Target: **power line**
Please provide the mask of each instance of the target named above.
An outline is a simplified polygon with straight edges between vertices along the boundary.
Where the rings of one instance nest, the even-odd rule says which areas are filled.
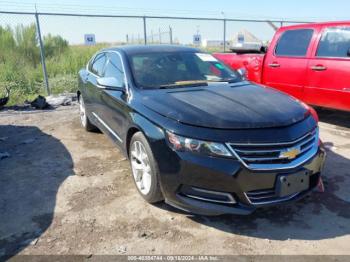
[[[94,5],[68,4],[61,5],[50,3],[37,3],[37,8],[39,12],[44,10],[48,10],[56,12],[61,10],[64,11],[71,11],[75,13],[83,13],[88,12],[108,14],[134,14],[139,15],[160,14],[158,13],[164,14],[168,13],[182,15],[186,15],[197,16],[200,14],[201,16],[206,15],[218,17],[222,17],[222,12],[218,11],[200,10],[172,9],[172,10],[149,8],[148,9],[129,7],[123,7]],[[225,16],[229,15],[230,17],[239,18],[256,18],[274,20],[334,20],[334,17],[287,17],[282,18],[280,17],[274,17],[248,13],[226,12],[225,10]],[[17,9],[25,9],[31,11],[35,11],[34,7],[35,3],[22,2],[10,1],[0,1],[0,4],[8,9],[9,7]],[[347,19],[338,17],[337,19]]]

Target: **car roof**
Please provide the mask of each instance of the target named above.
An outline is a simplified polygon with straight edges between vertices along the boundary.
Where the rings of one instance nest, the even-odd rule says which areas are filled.
[[[195,48],[178,45],[125,45],[123,46],[118,46],[105,49],[103,50],[106,51],[123,51],[125,54],[130,55],[149,53],[153,53],[172,52],[201,52],[199,49]]]
[[[329,22],[318,22],[312,23],[314,22],[309,23],[292,25],[286,26],[281,27],[282,30],[289,29],[293,29],[306,28],[330,26],[330,27],[335,26],[350,26],[350,21],[331,21]]]

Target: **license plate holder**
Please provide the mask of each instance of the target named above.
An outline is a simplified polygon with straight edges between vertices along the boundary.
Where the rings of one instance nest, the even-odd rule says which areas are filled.
[[[276,190],[279,197],[284,197],[288,196],[307,190],[309,187],[310,181],[310,177],[309,172],[303,171],[305,172],[301,172],[292,174],[282,175],[278,176],[277,181]]]

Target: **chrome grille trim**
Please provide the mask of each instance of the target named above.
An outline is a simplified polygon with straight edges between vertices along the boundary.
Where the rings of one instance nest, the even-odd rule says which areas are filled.
[[[266,146],[264,145],[270,146],[289,145],[294,144],[304,139],[308,136],[316,131],[318,131],[318,127],[313,130],[309,132],[300,138],[297,139],[293,141],[288,142],[274,143],[248,143],[250,144],[244,143],[230,143],[230,144],[238,146]]]
[[[305,163],[317,154],[318,149],[319,133],[318,127],[313,130],[302,137],[290,142],[274,143],[225,143],[233,155],[248,169],[265,171],[270,170],[282,170],[295,168]],[[300,151],[296,157],[291,160],[286,157],[281,157],[281,153],[286,151],[294,147]],[[267,146],[267,149],[262,149]],[[269,161],[271,163],[265,163]]]
[[[249,203],[256,206],[263,205],[265,205],[277,203],[289,200],[299,195],[302,192],[298,192],[288,196],[279,198],[275,196],[275,192],[273,190],[273,196],[271,193],[271,196],[259,197],[253,197],[251,196],[252,192],[250,192],[244,193]]]

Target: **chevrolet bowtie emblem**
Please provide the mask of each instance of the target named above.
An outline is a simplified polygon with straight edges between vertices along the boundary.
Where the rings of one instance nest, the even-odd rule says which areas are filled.
[[[279,158],[283,159],[287,159],[291,160],[294,159],[301,153],[299,148],[290,148],[286,150],[281,152],[279,156]]]

